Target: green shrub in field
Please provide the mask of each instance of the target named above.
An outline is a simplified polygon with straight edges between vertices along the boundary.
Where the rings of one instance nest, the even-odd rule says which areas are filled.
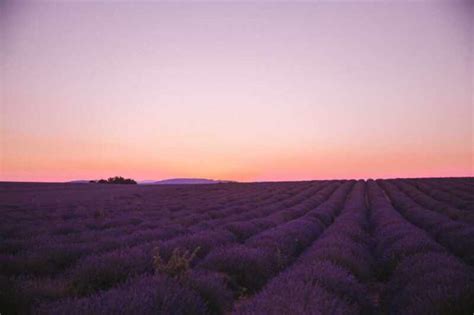
[[[159,273],[163,273],[173,277],[180,277],[186,274],[190,269],[190,265],[192,261],[195,257],[200,247],[198,247],[191,252],[188,250],[183,250],[179,248],[175,248],[172,253],[169,259],[165,262],[161,256],[157,247],[155,250],[155,254],[153,257],[153,263],[155,272]]]

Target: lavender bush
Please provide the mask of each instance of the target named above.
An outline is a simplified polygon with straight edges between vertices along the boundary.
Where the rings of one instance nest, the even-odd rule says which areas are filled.
[[[338,314],[471,314],[474,310],[474,226],[473,222],[474,182],[472,178],[321,181],[174,186],[0,183],[0,314]]]

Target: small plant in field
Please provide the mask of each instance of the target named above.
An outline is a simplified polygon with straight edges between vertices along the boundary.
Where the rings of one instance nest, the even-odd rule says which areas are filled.
[[[179,248],[175,248],[167,262],[164,261],[159,252],[158,248],[155,249],[155,254],[153,257],[153,263],[155,272],[160,273],[164,273],[173,277],[180,277],[186,274],[190,269],[190,265],[192,261],[195,257],[200,248],[201,247],[197,247],[191,252],[188,250],[183,250]]]
[[[102,208],[95,210],[94,213],[94,218],[98,219],[103,218],[106,216],[106,211]]]

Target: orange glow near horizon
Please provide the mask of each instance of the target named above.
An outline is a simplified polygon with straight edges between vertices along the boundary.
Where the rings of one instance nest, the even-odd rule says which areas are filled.
[[[355,152],[345,147],[326,152],[315,149],[297,152],[293,151],[281,152],[276,151],[248,152],[238,153],[233,150],[207,156],[207,152],[188,151],[189,158],[178,159],[172,157],[187,154],[179,150],[174,153],[167,151],[168,156],[149,155],[145,152],[134,151],[129,147],[111,144],[108,148],[102,144],[76,143],[85,150],[80,150],[71,155],[69,139],[52,143],[45,139],[30,139],[26,137],[15,140],[17,144],[25,145],[33,150],[39,147],[54,151],[54,164],[50,155],[41,155],[33,151],[23,155],[7,155],[3,157],[3,166],[14,171],[3,173],[3,180],[22,181],[66,181],[74,179],[87,179],[106,178],[115,174],[142,180],[178,177],[190,177],[224,179],[242,181],[308,180],[315,179],[348,178],[385,178],[400,177],[461,176],[472,175],[468,168],[456,167],[470,164],[471,154],[468,150],[462,154],[446,154],[436,159],[437,152],[417,151],[415,147],[410,151],[399,151],[388,148],[371,152],[364,148]],[[19,148],[17,150],[23,152],[28,150]],[[446,168],[445,165],[454,165]]]
[[[474,3],[468,1],[450,2],[324,3],[177,3],[7,3],[0,4],[0,85],[0,181],[61,181],[104,178],[119,175],[139,180],[190,177],[248,181],[304,180],[317,179],[474,176],[473,135]]]

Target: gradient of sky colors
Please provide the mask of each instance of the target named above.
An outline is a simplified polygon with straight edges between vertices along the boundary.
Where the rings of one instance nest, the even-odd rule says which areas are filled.
[[[474,175],[473,138],[474,5],[472,1],[380,2],[347,2],[279,3],[257,2],[238,3],[160,2],[7,2],[0,3],[1,61],[0,180],[27,181],[55,181],[96,178],[120,175],[137,179],[156,179],[172,177],[202,177],[250,181],[374,177],[452,176]]]

